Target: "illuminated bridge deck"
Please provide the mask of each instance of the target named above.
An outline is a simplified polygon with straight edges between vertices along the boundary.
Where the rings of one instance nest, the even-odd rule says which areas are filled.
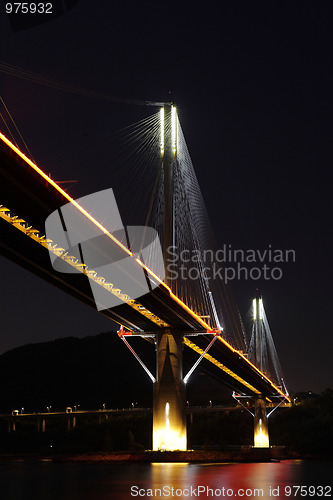
[[[8,141],[4,136],[0,133],[0,228],[1,234],[0,251],[2,255],[67,292],[87,304],[95,308],[95,303],[87,277],[84,273],[75,274],[71,273],[66,274],[58,273],[52,268],[44,234],[45,220],[51,213],[70,201],[71,197]],[[132,330],[147,332],[154,332],[161,328],[170,328],[184,332],[206,332],[210,327],[206,322],[192,311],[174,295],[162,282],[158,287],[140,297],[137,301],[126,301],[121,305],[101,311],[106,316]],[[220,338],[205,358],[209,361],[212,371],[230,387],[237,391],[253,395],[261,393],[267,397],[274,395],[285,396],[276,386],[241,354]],[[205,349],[212,336],[199,336],[185,338],[185,344],[200,354],[200,349]],[[147,280],[156,278],[145,269]],[[110,240],[110,245],[115,246],[117,242]],[[145,267],[138,261],[135,265]]]

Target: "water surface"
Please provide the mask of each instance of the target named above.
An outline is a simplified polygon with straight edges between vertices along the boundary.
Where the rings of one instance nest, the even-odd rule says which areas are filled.
[[[179,464],[173,463],[159,464],[90,464],[16,461],[0,463],[1,498],[18,500],[28,498],[51,500],[100,500],[122,500],[136,498],[230,498],[236,497],[253,498],[302,498],[301,490],[297,491],[296,486],[303,486],[303,493],[307,492],[307,497],[333,498],[333,489],[325,488],[322,496],[320,486],[331,486],[332,481],[333,461],[313,461],[289,460],[278,463],[223,464]]]

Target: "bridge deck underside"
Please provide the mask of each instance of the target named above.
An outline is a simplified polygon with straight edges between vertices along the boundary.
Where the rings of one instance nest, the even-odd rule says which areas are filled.
[[[69,201],[4,143],[0,140],[0,204],[9,208],[11,212],[27,221],[32,226],[43,233],[46,218],[55,210]],[[95,302],[88,278],[82,274],[66,274],[56,272],[52,267],[47,249],[40,245],[12,225],[0,218],[0,253],[4,256],[39,276],[87,304],[95,308]],[[138,298],[141,305],[160,318],[171,328],[180,332],[204,331],[198,319],[172,297],[166,287],[160,286]],[[276,392],[269,382],[265,379],[237,353],[218,340],[214,345],[211,355],[233,372],[268,397]],[[153,332],[160,328],[157,324],[126,303],[101,311],[106,316],[131,329]],[[226,385],[238,391],[245,392],[245,386],[232,376],[206,360],[203,361],[214,375],[223,380]],[[196,336],[192,340],[204,350],[212,336]],[[251,389],[246,392],[251,394]]]

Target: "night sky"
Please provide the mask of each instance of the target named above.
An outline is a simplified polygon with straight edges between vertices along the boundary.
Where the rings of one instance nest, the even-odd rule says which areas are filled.
[[[232,284],[241,313],[245,317],[258,287],[261,292],[289,391],[308,390],[318,392],[333,386],[331,306],[332,151],[333,123],[333,2],[285,1],[216,1],[199,4],[192,2],[118,2],[82,0],[64,15],[29,29],[13,31],[6,15],[0,15],[0,61],[64,82],[111,96],[152,101],[175,101],[182,126],[219,247],[231,245],[232,249],[295,249],[296,261],[282,264],[283,277],[279,280],[235,280]],[[83,152],[112,131],[135,122],[156,112],[158,108],[115,103],[65,92],[0,73],[0,92],[38,164],[55,179],[80,179],[68,191],[76,196],[89,194],[98,185],[91,182],[93,165],[75,160],[75,152]],[[0,353],[20,345],[73,335],[83,337],[112,329],[114,325],[100,314],[1,257],[1,330]],[[113,173],[105,157],[96,168],[96,175]]]

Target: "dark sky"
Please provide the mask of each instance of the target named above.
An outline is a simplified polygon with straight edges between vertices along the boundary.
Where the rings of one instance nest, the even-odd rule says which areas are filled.
[[[333,384],[331,356],[333,348],[331,320],[331,238],[333,76],[332,59],[333,37],[333,5],[330,1],[208,2],[204,4],[164,2],[94,2],[82,0],[64,16],[30,29],[13,32],[6,16],[0,17],[0,61],[59,80],[112,96],[157,101],[174,100],[178,106],[180,119],[219,246],[231,245],[233,249],[294,249],[297,261],[281,265],[284,274],[280,280],[234,280],[233,286],[241,314],[246,315],[257,287],[261,290],[285,377],[291,391],[310,390],[318,392]],[[110,131],[132,123],[154,112],[154,108],[114,103],[67,93],[0,73],[0,92],[39,165],[55,178],[80,178],[75,194],[83,195],[91,192],[86,169],[95,167],[71,160],[69,168],[58,159],[73,158],[73,152],[93,144]],[[22,344],[72,335],[85,336],[110,329],[110,321],[1,257],[1,352]]]

